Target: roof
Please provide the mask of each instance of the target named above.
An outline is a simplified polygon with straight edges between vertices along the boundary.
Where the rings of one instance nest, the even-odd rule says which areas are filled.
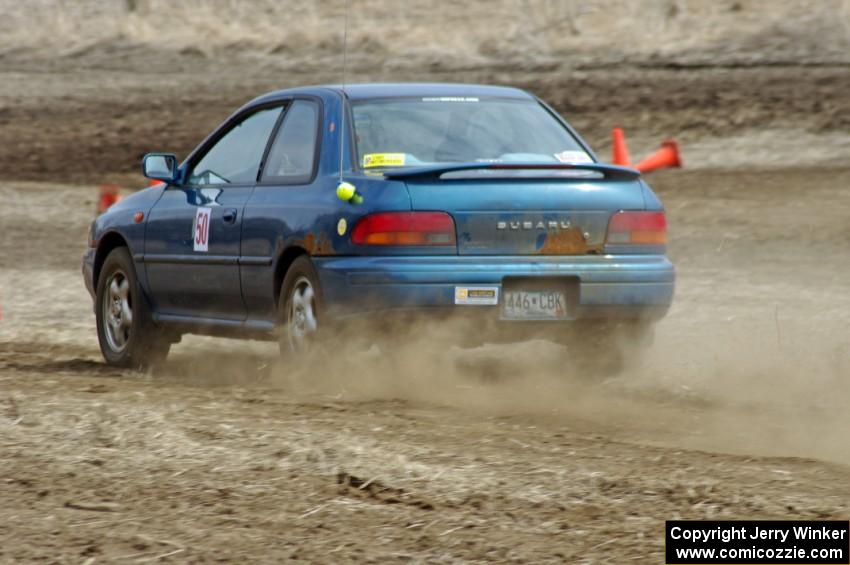
[[[374,98],[397,97],[421,97],[483,96],[509,98],[532,99],[529,94],[517,88],[468,84],[434,83],[369,83],[365,84],[354,84],[345,86],[345,92],[350,99],[355,100]],[[341,91],[341,86],[335,85],[328,87]]]
[[[360,100],[378,98],[407,97],[493,97],[523,99],[534,99],[530,94],[518,88],[497,86],[451,83],[362,83],[345,85],[345,92],[350,100]],[[310,94],[320,89],[331,90],[338,92],[342,90],[342,85],[325,85],[317,86],[301,87],[270,92],[258,98],[253,102],[273,100],[277,98],[299,94]]]

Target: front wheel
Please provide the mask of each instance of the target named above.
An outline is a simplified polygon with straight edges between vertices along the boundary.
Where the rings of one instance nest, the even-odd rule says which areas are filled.
[[[143,369],[164,361],[169,352],[171,343],[151,321],[149,311],[142,295],[130,254],[126,247],[120,247],[111,251],[104,262],[97,284],[96,301],[96,317],[98,338],[101,352],[108,365],[126,368]]]

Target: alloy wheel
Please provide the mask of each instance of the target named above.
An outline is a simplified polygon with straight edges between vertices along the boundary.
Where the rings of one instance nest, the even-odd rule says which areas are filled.
[[[297,351],[309,349],[310,344],[318,327],[316,311],[315,291],[309,279],[303,276],[298,278],[292,288],[288,313],[288,336],[291,349]]]
[[[103,295],[102,309],[104,324],[104,333],[109,347],[116,353],[120,353],[126,349],[131,336],[133,320],[132,298],[130,292],[130,281],[123,271],[118,270],[111,274],[106,284],[106,291]]]

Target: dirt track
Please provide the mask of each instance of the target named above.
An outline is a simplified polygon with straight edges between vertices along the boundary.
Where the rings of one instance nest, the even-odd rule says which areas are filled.
[[[91,304],[78,270],[99,182],[142,186],[137,158],[148,150],[171,150],[182,156],[243,101],[274,87],[338,81],[338,46],[313,33],[300,59],[288,51],[242,52],[219,39],[215,57],[195,47],[168,51],[153,26],[148,43],[80,36],[74,49],[0,47],[0,408],[0,562],[278,561],[292,557],[307,562],[661,562],[665,518],[841,518],[850,516],[850,443],[846,438],[850,392],[850,223],[850,97],[850,70],[840,43],[824,40],[808,20],[798,23],[808,41],[770,29],[746,42],[698,43],[678,53],[679,34],[656,56],[644,51],[627,65],[615,51],[592,59],[569,50],[587,36],[568,36],[562,53],[536,59],[522,55],[523,42],[490,42],[515,53],[402,56],[354,44],[353,80],[414,80],[507,83],[528,88],[555,105],[606,158],[609,127],[626,126],[634,157],[642,156],[671,134],[684,144],[686,170],[656,172],[648,178],[666,203],[678,276],[675,307],[659,326],[655,348],[618,377],[595,383],[576,371],[571,350],[540,342],[462,351],[432,328],[399,352],[341,347],[335,358],[306,372],[279,363],[274,345],[188,337],[176,347],[167,366],[154,374],[123,373],[104,367],[97,348]],[[731,20],[760,21],[761,3],[711,3]],[[840,18],[820,15],[843,40]],[[371,28],[363,20],[355,39],[370,40]],[[324,35],[327,17],[312,22]],[[40,15],[30,24],[46,34]]]
[[[0,71],[6,103],[0,103],[0,170],[17,179],[86,182],[123,181],[134,187],[143,181],[137,173],[137,160],[152,147],[172,151],[183,157],[233,110],[262,92],[293,85],[338,81],[336,74],[327,72],[300,73],[273,67],[245,70],[236,62],[216,64],[203,61],[190,71],[146,74],[102,69],[65,67],[46,74],[29,74],[30,65],[22,63],[5,72]],[[825,145],[821,154],[809,154],[793,140],[798,135],[839,135],[840,148],[845,157],[850,150],[843,134],[850,125],[850,102],[844,93],[850,88],[850,72],[847,67],[695,70],[629,69],[586,71],[556,68],[530,72],[517,68],[429,72],[426,80],[515,84],[528,89],[555,105],[606,158],[610,126],[620,124],[637,137],[631,141],[638,157],[655,148],[660,138],[675,134],[683,143],[768,130],[769,139],[751,143],[745,150],[758,152],[762,161],[836,162],[835,141]],[[737,165],[743,160],[734,151],[708,147],[696,159],[714,164],[728,160]],[[423,80],[419,73],[404,71],[391,74],[356,73],[357,80]],[[207,76],[233,76],[233,84],[197,88],[190,85],[208,82]]]
[[[846,403],[850,400],[850,296],[846,293],[850,169],[754,172],[661,172],[650,178],[668,205],[679,283],[676,307],[661,325],[654,352],[617,379],[591,384],[571,369],[569,351],[541,342],[464,351],[422,340],[393,357],[376,350],[348,351],[306,375],[278,365],[272,346],[196,338],[179,345],[168,366],[152,376],[115,372],[100,364],[89,301],[78,274],[78,259],[93,204],[91,187],[2,182],[4,237],[0,257],[4,318],[0,328],[0,499],[4,500],[0,561],[58,560],[63,562],[151,560],[196,561],[299,558],[308,561],[462,560],[660,562],[665,518],[845,518],[850,510]]]

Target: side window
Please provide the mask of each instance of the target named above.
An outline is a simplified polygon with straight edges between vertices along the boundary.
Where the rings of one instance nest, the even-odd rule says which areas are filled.
[[[203,157],[194,167],[189,177],[189,183],[195,185],[255,183],[261,160],[271,132],[281,112],[281,108],[277,107],[259,111],[249,116],[227,132]]]
[[[319,113],[319,108],[316,102],[304,100],[296,100],[288,109],[271,148],[262,175],[262,181],[290,184],[308,183],[312,176],[315,160]]]

